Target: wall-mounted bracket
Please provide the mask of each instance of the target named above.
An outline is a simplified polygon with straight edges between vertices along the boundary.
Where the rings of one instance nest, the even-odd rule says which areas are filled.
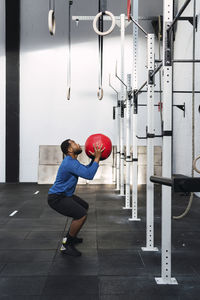
[[[187,21],[193,26],[194,26],[196,31],[197,31],[198,25],[198,17],[196,14],[195,18],[195,22],[193,18],[194,17],[189,16],[181,17],[180,16],[179,21]]]
[[[179,109],[183,111],[183,115],[185,119],[185,101],[183,105],[178,105],[174,104],[173,106],[178,108]]]
[[[133,93],[133,113],[136,114],[138,113],[138,90],[134,90]]]
[[[155,81],[154,70],[149,70],[148,75],[148,84],[153,85],[154,85]]]
[[[124,113],[125,105],[123,101],[121,101],[121,118],[124,118]]]

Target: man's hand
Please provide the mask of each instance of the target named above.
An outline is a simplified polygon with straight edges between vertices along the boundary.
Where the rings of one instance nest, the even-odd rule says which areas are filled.
[[[94,151],[94,152],[89,151],[91,155],[93,155],[95,157],[94,161],[98,163],[99,163],[101,156],[102,152],[105,150],[105,146],[102,150],[103,145],[102,144],[100,145],[96,143],[96,148],[94,143],[93,145]]]

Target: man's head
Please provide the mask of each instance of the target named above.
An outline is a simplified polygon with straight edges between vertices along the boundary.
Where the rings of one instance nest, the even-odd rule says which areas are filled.
[[[74,140],[68,139],[64,141],[63,141],[61,145],[61,149],[64,154],[67,155],[75,155],[75,156],[80,154],[82,151],[82,150],[79,144],[77,144]]]

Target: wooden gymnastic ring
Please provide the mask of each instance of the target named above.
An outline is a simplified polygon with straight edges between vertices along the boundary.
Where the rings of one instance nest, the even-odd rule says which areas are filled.
[[[102,100],[103,96],[103,89],[101,88],[99,88],[99,91],[97,93],[98,99],[101,100]]]
[[[55,14],[54,10],[50,9],[52,10],[49,10],[48,17],[48,25],[49,31],[51,35],[55,35],[56,27]]]
[[[196,157],[193,162],[193,168],[196,172],[200,174],[200,170],[199,169],[198,170],[196,166],[197,160],[199,160],[200,159],[200,155]]]
[[[96,33],[101,36],[107,35],[111,33],[113,30],[115,26],[115,19],[114,15],[110,12],[109,11],[105,11],[105,14],[111,17],[112,23],[110,28],[105,32],[101,32],[97,29],[97,25],[96,25],[99,18],[102,16],[103,12],[99,12],[95,17],[93,21],[93,28]]]

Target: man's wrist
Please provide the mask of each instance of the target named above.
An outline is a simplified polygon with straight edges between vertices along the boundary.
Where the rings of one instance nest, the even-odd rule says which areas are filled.
[[[95,158],[94,161],[98,163],[99,163],[100,159],[101,158]]]

